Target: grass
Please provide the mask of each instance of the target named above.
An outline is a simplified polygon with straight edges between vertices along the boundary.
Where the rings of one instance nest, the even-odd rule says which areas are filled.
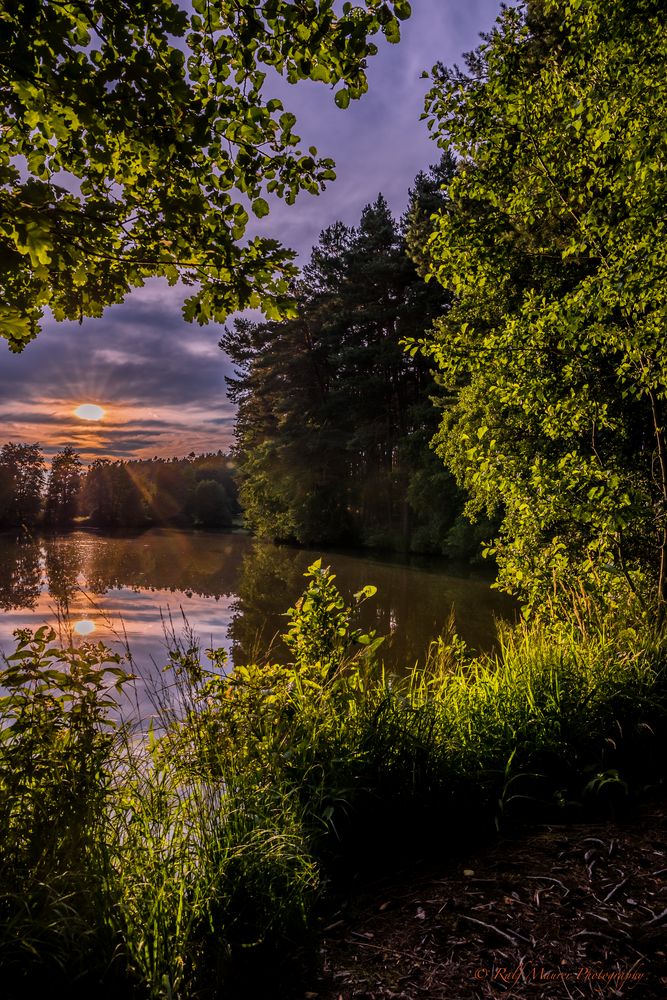
[[[470,657],[454,634],[433,644],[427,663],[403,679],[388,677],[377,667],[379,639],[355,629],[355,606],[373,595],[366,587],[347,608],[329,572],[315,563],[303,598],[291,612],[287,637],[292,662],[250,664],[225,675],[222,653],[201,654],[191,642],[171,655],[172,689],[162,697],[160,726],[142,733],[116,722],[109,690],[133,683],[100,645],[58,649],[49,630],[22,634],[3,672],[0,705],[0,960],[6,997],[23,996],[36,989],[66,989],[69,996],[190,997],[288,995],[288,985],[314,957],[318,913],[352,870],[391,866],[429,850],[441,857],[458,844],[493,834],[495,828],[547,816],[565,818],[626,810],[637,797],[661,786],[662,775],[648,763],[665,741],[667,639],[644,625],[528,627],[505,630],[495,657]]]

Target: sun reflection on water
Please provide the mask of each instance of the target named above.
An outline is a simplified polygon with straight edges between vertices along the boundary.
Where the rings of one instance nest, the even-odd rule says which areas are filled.
[[[94,622],[88,619],[77,621],[73,628],[74,632],[79,635],[86,636],[95,631],[96,627]]]

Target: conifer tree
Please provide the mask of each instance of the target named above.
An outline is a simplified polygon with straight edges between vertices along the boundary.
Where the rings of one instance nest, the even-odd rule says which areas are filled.
[[[447,295],[434,283],[427,287],[407,254],[406,230],[424,221],[437,198],[441,175],[452,167],[449,163],[418,179],[411,195],[411,209],[399,225],[382,195],[364,209],[357,229],[338,222],[324,230],[296,289],[298,316],[288,322],[256,324],[240,319],[220,342],[237,367],[236,376],[229,380],[230,397],[239,405],[236,428],[241,503],[247,525],[260,534],[307,543],[338,542],[442,551],[463,503],[453,480],[428,449],[438,423],[438,413],[430,397],[439,392],[423,359],[403,351],[402,339],[422,334],[447,305]],[[427,192],[430,202],[418,208]]]

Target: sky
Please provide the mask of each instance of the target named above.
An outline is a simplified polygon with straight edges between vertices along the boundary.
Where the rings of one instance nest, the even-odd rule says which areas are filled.
[[[156,278],[130,294],[122,304],[107,308],[102,318],[75,323],[46,320],[41,333],[20,355],[12,355],[0,344],[0,441],[39,442],[48,456],[71,443],[86,462],[95,458],[168,457],[229,448],[233,442],[234,408],[226,397],[225,378],[233,369],[217,345],[223,328],[216,324],[201,328],[181,319],[182,290]],[[298,251],[303,265],[321,230],[338,220],[355,226],[364,207],[382,192],[397,217],[405,210],[409,189],[417,173],[438,159],[438,151],[420,118],[428,82],[420,75],[438,61],[450,65],[478,44],[479,32],[490,29],[500,7],[496,0],[413,0],[413,17],[402,25],[402,41],[397,47],[379,41],[380,53],[368,62],[369,92],[345,111],[334,106],[332,89],[307,81],[280,89],[286,109],[295,113],[303,146],[316,145],[321,156],[332,156],[336,162],[337,179],[317,198],[303,193],[292,207],[276,202],[257,230]],[[72,412],[82,402],[104,407],[104,419],[96,423],[79,419]]]

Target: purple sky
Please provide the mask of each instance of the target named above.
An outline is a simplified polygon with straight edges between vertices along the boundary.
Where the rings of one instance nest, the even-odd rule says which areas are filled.
[[[103,317],[78,324],[47,321],[41,335],[17,357],[0,347],[0,444],[7,440],[41,442],[49,453],[71,442],[86,459],[102,455],[114,457],[176,455],[228,447],[232,441],[234,410],[226,399],[224,377],[231,368],[216,344],[223,328],[214,324],[201,328],[185,323],[180,316],[181,292],[158,279],[129,295],[124,304],[107,309]],[[380,43],[380,54],[369,62],[369,92],[343,112],[335,107],[330,89],[308,82],[279,88],[286,108],[296,114],[303,146],[316,145],[320,154],[335,158],[338,179],[319,198],[303,194],[291,208],[279,202],[257,228],[299,251],[303,263],[322,229],[339,219],[354,226],[364,206],[383,192],[396,216],[405,209],[408,189],[417,173],[439,157],[420,116],[428,82],[420,76],[438,60],[450,65],[478,43],[479,32],[489,30],[500,7],[496,0],[413,0],[414,16],[402,25],[402,41],[397,47]],[[108,412],[101,423],[86,423],[71,415],[74,407],[85,402],[100,403]]]

